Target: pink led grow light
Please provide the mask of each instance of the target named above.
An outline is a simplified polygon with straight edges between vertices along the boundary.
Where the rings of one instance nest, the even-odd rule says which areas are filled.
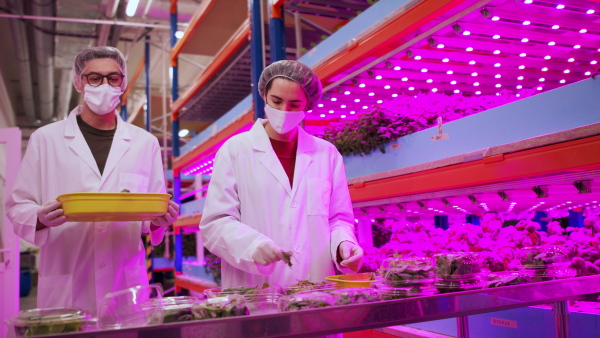
[[[326,90],[325,97],[337,98],[336,102],[322,101],[323,106],[316,109],[317,114],[307,117],[307,126],[314,119],[337,121],[344,115],[348,118],[357,117],[349,111],[365,111],[375,105],[400,96],[424,92],[435,92],[450,95],[496,95],[500,89],[510,91],[517,97],[521,96],[519,91],[529,89],[539,93],[583,79],[596,71],[600,48],[600,24],[595,22],[599,20],[600,3],[594,8],[584,8],[569,4],[548,6],[547,2],[537,1],[527,1],[517,2],[494,0],[484,9],[480,8],[408,47],[374,66],[359,73],[338,74],[339,81]],[[325,113],[324,119],[317,117]],[[475,75],[478,81],[472,81]],[[330,109],[336,112],[329,114]]]

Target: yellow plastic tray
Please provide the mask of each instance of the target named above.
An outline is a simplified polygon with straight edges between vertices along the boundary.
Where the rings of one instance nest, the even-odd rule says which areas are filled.
[[[329,276],[324,279],[330,282],[334,282],[338,284],[338,287],[345,288],[370,287],[373,282],[376,282],[370,279],[369,273],[362,273],[360,274],[355,274],[341,275]]]
[[[170,198],[170,194],[152,193],[69,193],[58,196],[57,200],[61,202],[64,213],[69,222],[88,222],[111,221],[147,221],[152,220],[167,213]]]

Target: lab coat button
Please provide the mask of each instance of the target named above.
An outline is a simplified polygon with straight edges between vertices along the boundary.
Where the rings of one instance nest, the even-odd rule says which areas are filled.
[[[292,208],[297,208],[298,207],[298,203],[294,202],[291,204]]]
[[[99,266],[100,269],[104,269],[105,268],[105,264],[103,263],[102,262]]]
[[[99,229],[98,227],[98,232],[102,233],[103,231],[104,233],[104,228],[100,227]]]

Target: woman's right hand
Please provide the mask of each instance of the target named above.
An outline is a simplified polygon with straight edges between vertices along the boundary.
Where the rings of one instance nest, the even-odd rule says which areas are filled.
[[[56,200],[52,200],[45,203],[37,209],[38,226],[40,222],[44,227],[56,227],[61,225],[67,222],[67,217],[63,215],[63,211],[61,202]]]
[[[271,241],[266,241],[258,246],[252,256],[254,262],[261,265],[266,266],[278,261],[283,260],[284,256],[281,248]]]

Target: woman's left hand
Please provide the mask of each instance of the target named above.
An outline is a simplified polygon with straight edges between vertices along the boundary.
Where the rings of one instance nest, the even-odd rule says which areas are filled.
[[[338,248],[338,252],[342,260],[339,265],[350,270],[353,272],[358,272],[362,265],[364,253],[363,249],[359,246],[351,242],[347,241],[344,241],[339,244]]]
[[[169,201],[169,205],[167,213],[164,215],[152,220],[151,224],[160,227],[167,227],[174,223],[177,219],[179,214],[179,205],[173,201]]]

